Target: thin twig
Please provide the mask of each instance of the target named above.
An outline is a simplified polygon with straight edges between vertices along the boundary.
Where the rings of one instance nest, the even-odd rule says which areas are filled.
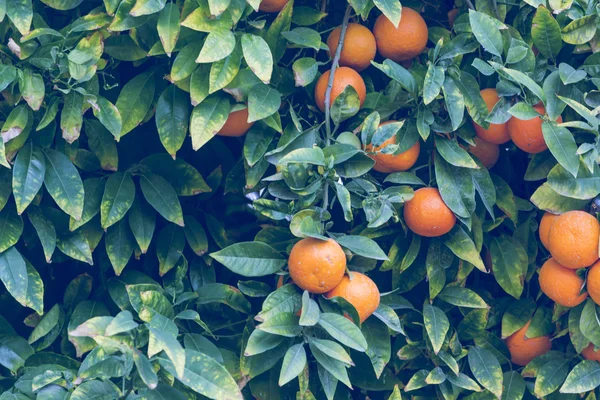
[[[330,108],[331,102],[331,92],[333,87],[335,72],[338,66],[341,54],[352,8],[348,5],[345,12],[341,29],[339,41],[336,50],[331,66],[327,89],[325,95],[325,120],[326,134],[325,145],[328,146],[330,145],[332,133],[331,128]],[[329,198],[328,194],[329,186],[326,181],[323,197],[323,207],[325,210],[328,208]]]
[[[475,8],[472,2],[470,1],[472,0],[466,0],[467,6],[471,9],[475,10]]]
[[[497,1],[498,0],[492,0],[492,5],[493,11],[495,15],[498,20],[501,20],[498,8]]]

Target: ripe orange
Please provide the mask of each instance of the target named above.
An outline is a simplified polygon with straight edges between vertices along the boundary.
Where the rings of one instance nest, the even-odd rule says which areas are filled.
[[[558,216],[558,215],[546,212],[543,216],[540,222],[539,227],[539,234],[540,240],[545,248],[549,250],[549,235],[550,229],[555,220]]]
[[[340,283],[333,289],[325,294],[325,297],[330,298],[338,296],[343,298],[354,306],[358,313],[361,323],[365,321],[378,307],[380,302],[380,293],[376,284],[367,276],[358,272],[351,272],[351,279],[346,274]]]
[[[337,96],[341,94],[346,87],[350,85],[356,90],[359,98],[361,107],[365,100],[366,96],[366,87],[363,79],[357,72],[350,68],[346,67],[338,67],[335,72],[331,94],[331,106]],[[314,96],[317,105],[321,111],[325,111],[325,97],[329,79],[330,71],[327,71],[319,78],[315,86]]]
[[[544,336],[533,338],[528,338],[525,336],[531,322],[530,320],[527,324],[512,335],[505,339],[505,342],[511,355],[511,362],[520,366],[525,366],[536,357],[546,353],[551,349],[552,345],[549,336]]]
[[[365,150],[370,153],[369,156],[376,162],[373,168],[376,171],[384,173],[403,171],[410,169],[416,162],[420,153],[420,142],[418,139],[415,144],[407,150],[399,154],[391,154],[376,153],[391,144],[395,144],[397,140],[396,135],[394,135],[382,143],[380,146],[374,147],[370,144],[365,146]],[[381,124],[381,125],[385,125],[396,121],[388,121]]]
[[[565,267],[575,269],[587,267],[593,264],[599,257],[599,245],[600,225],[595,217],[583,211],[569,211],[557,217],[551,227],[548,235],[549,250],[556,261]]]
[[[600,361],[600,349],[596,351],[594,351],[594,347],[595,347],[593,343],[590,343],[587,347],[582,350],[581,354],[585,359],[589,360]]]
[[[339,65],[349,67],[357,71],[361,71],[370,66],[370,62],[374,59],[376,52],[376,43],[375,38],[369,29],[360,24],[350,23],[347,28],[343,48],[340,56]],[[341,32],[341,26],[331,32],[327,40],[327,44],[329,48],[330,56],[334,57],[339,41]]]
[[[404,205],[404,219],[409,229],[420,236],[431,237],[435,237],[443,235],[449,232],[454,226],[456,222],[456,218],[452,211],[445,204],[437,188],[422,188],[415,191],[413,198]]]
[[[474,137],[475,146],[469,144],[468,150],[471,154],[478,158],[485,167],[489,169],[495,165],[498,160],[500,151],[498,145],[493,143],[488,142],[484,140],[477,136]]]
[[[506,123],[502,124],[490,124],[489,128],[485,129],[474,122],[473,125],[477,135],[482,139],[488,142],[496,144],[502,144],[508,142],[510,139]],[[488,111],[491,111],[495,105],[500,99],[496,90],[492,88],[481,90],[481,95],[488,108]]]
[[[262,0],[260,3],[259,10],[265,12],[272,13],[281,11],[285,6],[288,2],[290,0]]]
[[[527,153],[535,154],[544,151],[548,148],[544,139],[542,131],[542,118],[538,117],[528,120],[523,120],[513,117],[507,122],[507,128],[511,139],[516,146]],[[545,108],[541,103],[532,107],[541,114],[545,114]],[[563,119],[559,116],[557,122],[561,123]]]
[[[346,268],[346,257],[340,245],[332,239],[325,240],[321,240],[313,238],[304,238],[295,244],[291,252],[288,260],[288,264],[290,276],[294,283],[303,289],[313,293],[325,293],[337,286],[343,278]]]
[[[405,6],[402,10],[402,15],[400,23],[397,29],[383,14],[378,17],[373,28],[373,33],[375,37],[378,51],[384,57],[392,60],[398,62],[409,60],[421,54],[425,48],[428,40],[428,29],[424,20],[418,12]]]
[[[588,270],[586,287],[587,291],[593,300],[596,304],[600,304],[600,261],[598,261]]]
[[[539,272],[539,282],[542,292],[551,299],[558,304],[567,307],[574,307],[578,305],[587,298],[587,293],[580,294],[583,285],[583,281],[577,274],[575,270],[567,268],[561,265],[553,258],[549,258],[543,265]]]
[[[247,122],[248,116],[248,107],[240,110],[236,111],[230,113],[226,122],[217,135],[222,136],[235,137],[239,137],[245,135],[249,129],[253,126],[254,122],[250,123]]]

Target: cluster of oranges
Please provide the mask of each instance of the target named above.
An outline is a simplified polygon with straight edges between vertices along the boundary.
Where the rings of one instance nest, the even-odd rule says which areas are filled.
[[[426,23],[419,13],[405,6],[402,11],[401,21],[397,28],[389,20],[385,15],[380,15],[377,19],[372,32],[366,27],[356,23],[348,24],[339,61],[340,67],[335,70],[330,98],[331,103],[342,93],[347,86],[352,86],[357,92],[361,107],[366,97],[366,86],[359,72],[369,67],[377,52],[384,57],[397,62],[404,62],[409,61],[420,54],[425,48],[428,40],[428,29]],[[394,135],[379,146],[366,145],[365,150],[374,154],[370,155],[376,162],[374,169],[379,172],[386,173],[409,170],[416,162],[420,152],[420,144],[418,140],[411,148],[400,154],[384,154],[379,151],[391,144],[397,143]],[[327,71],[318,79],[314,90],[315,102],[321,111],[325,111],[325,99],[331,71]],[[339,44],[342,29],[339,27],[332,31],[327,40],[329,51],[333,57]]]
[[[583,211],[570,211],[560,215],[545,213],[541,220],[539,228],[540,241],[552,256],[544,263],[539,272],[539,282],[542,292],[557,304],[566,307],[574,307],[582,303],[589,295],[595,303],[600,304],[600,273],[599,248],[600,225],[595,217]],[[548,336],[527,339],[526,335],[528,324],[506,339],[506,343],[510,351],[513,363],[520,365],[525,365],[534,358],[549,351],[551,347],[551,342]],[[592,343],[581,352],[585,359],[600,360],[600,351],[594,351],[594,345]],[[588,268],[586,286],[587,292],[583,292],[584,279],[577,273],[577,269]]]
[[[498,124],[490,123],[489,129],[485,129],[477,124],[473,123],[474,128],[476,132],[475,145],[469,146],[469,151],[479,159],[486,168],[490,168],[494,166],[499,156],[499,149],[498,145],[503,144],[510,140],[520,149],[528,153],[533,154],[540,153],[548,148],[543,137],[542,126],[542,117],[537,117],[527,120],[522,120],[513,116],[506,123]],[[481,90],[481,95],[489,111],[501,100],[496,90],[492,88]],[[545,108],[541,102],[533,107],[541,115],[545,114]],[[559,116],[557,122],[561,123],[563,119]]]
[[[362,323],[378,308],[380,301],[380,295],[377,285],[367,276],[358,272],[351,272],[346,276],[346,256],[340,245],[332,239],[324,240],[312,238],[305,238],[294,244],[288,260],[288,264],[290,276],[295,284],[302,289],[314,294],[324,294],[326,298],[342,297],[355,307]]]

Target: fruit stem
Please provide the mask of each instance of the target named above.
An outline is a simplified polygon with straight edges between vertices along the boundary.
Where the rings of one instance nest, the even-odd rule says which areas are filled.
[[[347,29],[351,13],[351,5],[348,3],[343,19],[339,42],[332,63],[328,84],[325,95],[325,120],[326,134],[325,145],[328,146],[330,145],[332,133],[331,128],[330,114],[331,94],[336,69],[337,69],[342,50]],[[329,189],[329,184],[327,181],[325,184],[323,196],[323,209],[327,210],[329,202],[329,197],[328,193]]]

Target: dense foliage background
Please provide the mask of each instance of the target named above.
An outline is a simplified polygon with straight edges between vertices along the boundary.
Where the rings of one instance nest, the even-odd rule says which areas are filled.
[[[600,106],[600,5],[596,0],[455,1],[383,0],[290,0],[279,13],[263,13],[257,0],[0,0],[0,281],[0,400],[47,399],[359,399],[441,398],[448,399],[595,398],[600,381],[600,364],[579,355],[591,343],[600,346],[598,307],[591,298],[571,309],[554,303],[539,289],[538,270],[550,255],[538,240],[538,224],[544,212],[597,211],[600,182],[598,127]],[[325,41],[334,28],[354,21],[371,29],[381,13],[396,25],[408,7],[420,12],[428,26],[428,48],[411,62],[396,63],[379,55],[362,74],[367,92],[363,105],[352,86],[343,91],[324,114],[314,103],[314,86],[320,74],[333,67]],[[345,249],[349,270],[365,273],[377,283],[382,300],[374,314],[361,324],[353,305],[338,296],[331,299],[301,291],[288,277],[286,261],[293,244],[304,237],[333,238]],[[511,118],[540,118],[533,106],[542,102],[544,151],[530,156],[510,142],[500,145],[499,161],[489,171],[466,150],[475,136],[474,125],[504,124]],[[402,208],[420,186],[436,186],[459,222],[442,237],[420,237],[405,227]],[[394,136],[397,142],[382,153],[401,153],[420,142],[420,157],[410,172],[375,172],[367,145],[377,146]],[[522,367],[513,363],[505,339],[527,325],[528,338],[551,336],[553,349]],[[252,127],[243,137],[215,136],[231,114],[246,108]],[[479,91],[495,87],[501,99],[490,111]],[[387,119],[400,122],[379,127]]]

